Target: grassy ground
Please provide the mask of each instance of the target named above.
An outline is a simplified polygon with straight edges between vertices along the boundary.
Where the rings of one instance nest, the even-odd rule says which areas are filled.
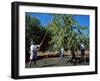
[[[88,57],[84,59],[86,60],[83,61],[79,59],[81,58],[77,57],[76,59],[71,60],[71,57],[69,56],[65,56],[61,59],[60,57],[55,57],[51,58],[53,57],[39,59],[38,58],[37,63],[38,64],[34,65],[34,62],[32,62],[31,67],[30,66],[27,62],[25,66],[26,68],[37,68],[48,67],[52,67],[65,66],[74,66],[85,65],[89,65],[89,58]]]

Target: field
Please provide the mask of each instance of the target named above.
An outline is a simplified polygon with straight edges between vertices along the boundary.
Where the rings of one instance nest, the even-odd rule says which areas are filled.
[[[89,54],[88,53],[90,52],[86,51],[85,50],[86,55],[85,53],[85,59],[83,61],[79,58],[81,57],[80,52],[77,54],[75,59],[72,59],[71,54],[70,56],[70,52],[66,52],[63,58],[60,58],[59,55],[57,56],[58,55],[52,56],[53,55],[49,56],[45,55],[43,57],[43,53],[42,55],[38,55],[37,63],[35,66],[33,61],[31,65],[31,67],[27,62],[25,67],[28,68],[36,68],[49,67],[53,67],[66,66],[74,66],[85,65],[89,65],[89,55],[88,57]],[[69,55],[68,56],[68,54],[69,54]]]

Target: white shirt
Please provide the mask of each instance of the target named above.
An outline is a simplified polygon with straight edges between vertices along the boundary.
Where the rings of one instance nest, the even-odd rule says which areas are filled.
[[[82,49],[84,49],[85,48],[82,42],[80,45],[81,50]]]
[[[35,45],[31,45],[30,48],[31,51],[36,51],[36,46]]]
[[[37,47],[40,47],[40,45],[31,45],[30,48],[31,51],[36,51]]]
[[[62,55],[64,53],[64,49],[62,47],[61,51]]]

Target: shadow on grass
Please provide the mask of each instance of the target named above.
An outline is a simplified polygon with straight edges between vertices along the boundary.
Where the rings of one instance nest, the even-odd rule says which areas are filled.
[[[81,59],[80,57],[76,57],[76,58],[68,60],[66,63],[70,63],[74,65],[82,64],[85,65],[83,64],[88,64],[89,66],[89,57],[84,58],[86,59]]]
[[[42,66],[40,67],[47,67],[56,65],[56,63],[52,63],[54,64],[50,64]]]

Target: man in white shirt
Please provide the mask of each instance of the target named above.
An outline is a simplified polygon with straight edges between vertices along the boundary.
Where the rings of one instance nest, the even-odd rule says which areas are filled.
[[[30,63],[29,61],[30,67],[33,60],[34,61],[34,65],[36,65],[37,56],[37,52],[39,49],[40,45],[35,45],[35,43],[33,42],[31,42],[30,51]]]
[[[60,53],[60,58],[62,59],[64,55],[64,48],[61,48]]]
[[[85,51],[85,47],[83,43],[81,41],[80,46],[81,54],[82,58],[81,56],[82,60],[84,59]]]

